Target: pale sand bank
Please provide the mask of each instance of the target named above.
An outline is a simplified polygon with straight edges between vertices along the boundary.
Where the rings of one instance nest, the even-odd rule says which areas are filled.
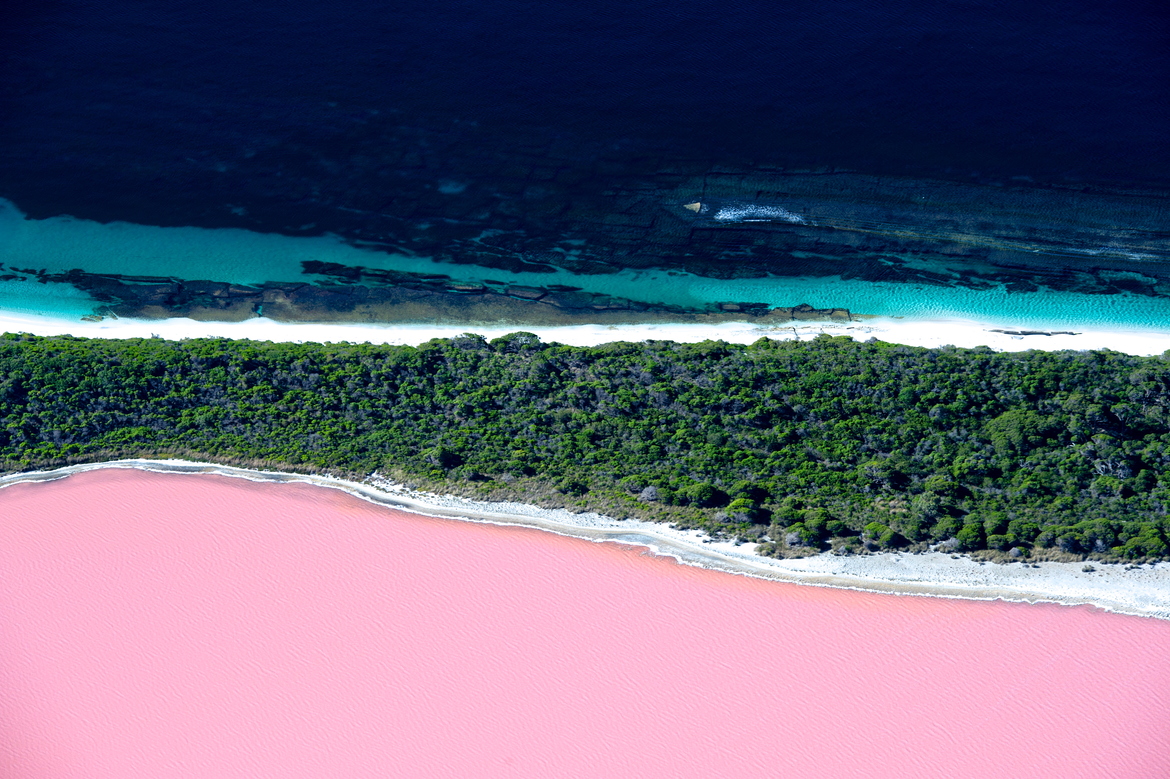
[[[218,337],[286,342],[344,342],[407,345],[417,345],[427,341],[472,332],[491,338],[520,330],[536,333],[543,341],[583,346],[619,341],[667,340],[685,342],[721,339],[733,343],[750,343],[762,337],[807,340],[821,334],[846,335],[862,341],[872,338],[899,344],[928,347],[951,345],[961,347],[987,346],[999,351],[1054,350],[1111,350],[1136,355],[1155,355],[1170,350],[1170,325],[1164,330],[1061,327],[1053,329],[1077,331],[1072,335],[1013,335],[995,330],[1024,331],[1036,328],[958,319],[922,319],[868,318],[853,322],[823,322],[759,323],[750,321],[713,324],[662,323],[658,324],[542,326],[503,323],[492,325],[397,324],[392,325],[285,323],[260,317],[236,323],[205,322],[182,318],[160,320],[108,319],[98,322],[71,321],[50,317],[7,312],[0,314],[0,332],[22,332],[45,336],[66,334],[94,338],[145,338],[156,336],[171,339]]]
[[[368,501],[431,516],[534,528],[593,541],[608,541],[648,547],[655,554],[672,557],[682,563],[744,575],[810,585],[891,593],[968,599],[1091,605],[1113,612],[1170,620],[1170,563],[1128,569],[1120,565],[1098,565],[1093,572],[1082,571],[1083,563],[992,564],[941,553],[913,554],[892,553],[845,557],[827,554],[783,561],[754,554],[752,545],[711,541],[699,531],[678,531],[666,525],[636,520],[620,520],[591,513],[578,514],[517,503],[494,503],[416,492],[377,478],[362,484],[329,477],[259,471],[179,460],[125,460],[106,463],[72,466],[52,471],[12,474],[0,478],[0,488],[24,482],[49,481],[100,468],[134,468],[148,471],[187,474],[210,473],[262,482],[300,482],[342,490]]]

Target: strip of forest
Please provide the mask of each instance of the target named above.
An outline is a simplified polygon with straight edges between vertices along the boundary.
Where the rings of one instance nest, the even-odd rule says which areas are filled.
[[[298,472],[324,472],[359,481],[376,476],[432,491],[655,520],[759,545],[762,553],[789,557],[829,550],[844,554],[894,549],[966,552],[1007,559],[1085,559],[1149,561],[1170,558],[1170,356],[1140,357],[1109,351],[996,353],[989,349],[929,349],[824,336],[806,342],[761,340],[749,345],[655,341],[582,347],[545,343],[527,332],[489,340],[471,334],[410,346],[151,339],[101,340],[9,334],[0,337],[0,470],[15,472],[129,457],[174,457]]]

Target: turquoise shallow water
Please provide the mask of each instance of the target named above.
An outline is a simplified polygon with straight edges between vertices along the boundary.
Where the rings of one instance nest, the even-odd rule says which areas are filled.
[[[0,281],[0,314],[7,312],[46,315],[75,320],[82,316],[93,313],[95,308],[101,304],[94,300],[86,293],[68,284],[50,283],[41,284],[35,281],[11,281]]]
[[[62,272],[76,268],[90,272],[216,280],[243,284],[304,280],[300,263],[311,260],[421,273],[440,273],[465,282],[491,278],[523,285],[563,284],[630,299],[692,307],[723,301],[750,301],[785,307],[805,302],[817,307],[843,307],[859,313],[912,318],[963,318],[1023,327],[1070,328],[1077,327],[1163,329],[1170,323],[1170,300],[1130,294],[1100,295],[1052,291],[1014,292],[1001,288],[982,289],[887,282],[870,282],[830,277],[776,277],[730,280],[711,279],[674,271],[628,271],[606,275],[577,275],[564,271],[549,273],[515,273],[477,266],[440,263],[427,258],[396,255],[351,246],[334,237],[294,237],[241,230],[146,226],[120,222],[106,224],[67,217],[28,220],[14,204],[0,199],[0,261],[5,267]],[[5,280],[0,283],[0,312],[36,313],[73,320],[101,305],[70,285]]]

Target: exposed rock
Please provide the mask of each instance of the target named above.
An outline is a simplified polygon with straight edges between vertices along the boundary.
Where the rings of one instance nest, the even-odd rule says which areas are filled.
[[[1079,333],[1068,331],[1044,331],[1022,330],[1013,330],[993,329],[988,332],[992,332],[1016,336],[1028,336],[1039,335],[1043,336],[1062,335],[1078,335]]]
[[[322,283],[275,282],[257,286],[236,285],[209,280],[185,280],[89,273],[43,274],[41,280],[74,284],[107,306],[94,314],[157,318],[186,316],[205,321],[238,321],[259,315],[283,321],[345,321],[408,322],[440,320],[472,323],[512,319],[536,324],[625,323],[661,321],[690,322],[719,322],[767,317],[771,319],[848,319],[851,313],[844,309],[815,309],[808,305],[770,310],[762,303],[729,303],[707,310],[634,301],[556,284],[548,288],[504,285],[498,282],[455,282],[440,274],[416,274],[312,261],[304,263],[306,271],[329,279]]]
[[[842,308],[833,308],[817,309],[806,303],[803,303],[797,306],[789,308],[778,307],[770,310],[767,315],[772,318],[805,321],[821,320],[842,321],[853,321],[853,316],[850,310]]]
[[[718,309],[727,312],[742,312],[755,315],[770,314],[770,308],[768,304],[764,303],[740,302],[719,303]]]
[[[518,286],[507,287],[506,294],[511,297],[527,300],[539,300],[548,294],[548,290],[541,288]]]
[[[453,292],[463,294],[482,294],[487,292],[487,288],[483,285],[471,284],[450,283],[446,287]]]

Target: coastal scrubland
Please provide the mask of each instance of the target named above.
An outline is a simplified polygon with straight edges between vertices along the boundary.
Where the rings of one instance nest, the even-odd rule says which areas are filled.
[[[528,332],[488,340],[474,334],[408,346],[153,339],[99,340],[7,334],[0,341],[0,468],[20,471],[123,457],[171,456],[363,479],[378,476],[423,488],[488,499],[506,499],[662,521],[761,544],[760,552],[776,555],[932,548],[998,555],[1150,561],[1170,556],[1170,359],[1105,351],[996,353],[989,349],[921,348],[824,336],[808,342],[761,340],[749,345],[655,341],[575,347],[543,342]]]

